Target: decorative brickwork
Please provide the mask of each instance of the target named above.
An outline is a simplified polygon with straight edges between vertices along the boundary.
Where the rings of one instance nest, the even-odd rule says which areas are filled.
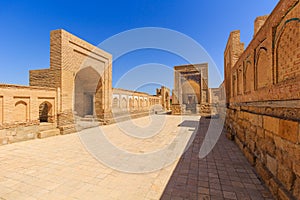
[[[146,116],[150,114],[154,114],[156,110],[156,105],[162,105],[159,111],[163,111],[164,107],[163,102],[170,104],[170,98],[164,100],[162,95],[160,93],[156,95],[150,95],[146,93],[121,89],[119,88],[114,88],[113,91],[112,109],[113,113],[113,118],[114,122],[118,122],[139,117]],[[166,92],[170,90],[162,85],[162,88],[157,90]]]
[[[209,101],[210,94],[209,96],[208,79],[208,63],[199,64],[176,66],[174,68],[174,89],[172,93],[172,114],[177,114],[175,115],[181,114],[196,113],[200,114],[206,113],[210,113],[209,109],[207,110],[205,105],[209,104],[210,100]]]
[[[49,88],[34,87],[30,87],[14,85],[10,85],[2,84],[0,87],[0,145],[10,143],[36,138],[39,131],[37,127],[40,124],[41,116],[40,108],[46,101],[49,109],[51,106],[51,113],[48,109],[47,116],[47,121],[55,122],[57,118],[57,112],[58,108],[57,99],[57,90]]]
[[[255,36],[244,52],[239,37],[239,31],[231,32],[226,48],[224,56],[225,64],[225,80],[218,90],[222,91],[226,87],[226,98],[227,108],[223,107],[218,107],[221,117],[225,117],[221,111],[226,112],[226,125],[228,138],[234,140],[247,158],[250,163],[254,166],[276,199],[295,199],[299,198],[300,164],[300,122],[300,53],[300,5],[299,0],[284,0],[279,2],[277,6],[268,18],[266,16],[257,18],[255,25]]]
[[[58,124],[62,131],[66,129],[62,126],[70,127],[74,122],[73,114],[77,114],[81,116],[90,115],[95,115],[102,121],[108,122],[111,118],[111,114],[112,78],[112,56],[108,53],[63,30],[56,30],[51,32],[50,37],[50,69],[42,70],[35,70],[30,72],[30,85],[33,86],[52,87],[60,89],[60,104],[59,117],[62,117]],[[95,102],[95,106],[94,110],[87,111],[88,107],[92,107]]]
[[[144,93],[119,89],[112,89],[112,55],[98,48],[63,30],[53,30],[50,35],[50,69],[30,70],[30,86],[4,85],[0,85],[0,130],[2,130],[0,137],[0,144],[4,144],[28,139],[41,138],[57,135],[57,133],[66,134],[75,132],[82,129],[78,122],[87,120],[93,122],[91,126],[110,124],[116,121],[113,117],[124,120],[144,116],[154,112],[153,107],[158,104],[166,110],[170,110],[170,90],[162,86],[160,95],[154,96]],[[30,130],[30,134],[26,132],[21,131],[25,130]],[[115,112],[113,116],[112,108]],[[86,126],[83,128],[89,128],[90,126]],[[124,113],[125,110],[129,112]],[[36,126],[42,124],[42,126]]]

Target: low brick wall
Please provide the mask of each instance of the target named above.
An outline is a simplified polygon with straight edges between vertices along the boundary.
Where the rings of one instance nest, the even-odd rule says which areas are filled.
[[[0,125],[0,145],[3,145],[17,142],[22,141],[29,140],[37,138],[37,135],[39,131],[38,127],[40,123],[38,122],[40,121],[30,121],[32,122],[16,123],[8,124],[4,124]]]
[[[6,84],[0,84],[0,145],[33,139],[37,137],[39,130],[40,118],[41,110],[45,108],[44,106],[46,103],[48,107],[42,112],[46,112],[43,115],[48,117],[49,122],[55,123],[57,118],[57,111],[59,107],[57,101],[57,90],[53,88],[49,88],[32,86],[26,86]]]
[[[228,131],[227,135],[230,139],[234,140],[252,165],[256,168],[257,172],[269,188],[274,196],[280,199],[296,199],[300,197],[300,122],[296,119],[297,115],[299,117],[300,108],[268,107],[235,105],[237,106],[228,106],[226,118],[226,127]],[[290,116],[286,113],[287,108],[289,110]]]

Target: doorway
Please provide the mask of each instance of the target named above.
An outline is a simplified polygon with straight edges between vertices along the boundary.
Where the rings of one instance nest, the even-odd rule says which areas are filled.
[[[196,99],[195,95],[188,95],[186,107],[186,110],[188,110],[192,112],[192,113],[196,113]]]
[[[96,116],[95,109],[95,103],[100,101],[102,96],[101,93],[102,92],[101,87],[101,79],[99,73],[96,71],[91,67],[86,67],[88,68],[81,69],[76,75],[75,80],[74,109],[76,115],[80,117],[91,116]]]
[[[48,102],[44,102],[40,104],[39,109],[39,119],[41,123],[46,122],[51,122],[52,120],[51,121],[52,113],[52,105]]]

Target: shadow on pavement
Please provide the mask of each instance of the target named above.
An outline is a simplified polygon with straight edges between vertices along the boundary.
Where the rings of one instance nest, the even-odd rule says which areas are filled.
[[[199,151],[209,126],[210,120],[218,120],[218,119],[202,117],[200,120],[198,130],[191,144],[187,150],[181,157],[161,197],[162,200],[185,199],[252,199],[273,199],[270,193],[256,175],[254,168],[250,165],[236,144],[225,137],[225,132],[222,133],[217,143],[213,149],[205,158],[201,159],[199,157]],[[184,121],[180,126],[195,127],[194,121]]]

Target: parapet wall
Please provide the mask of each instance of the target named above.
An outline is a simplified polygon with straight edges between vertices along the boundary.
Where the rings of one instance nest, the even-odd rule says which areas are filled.
[[[225,66],[225,82],[220,88],[226,87],[226,99],[227,109],[223,108],[219,108],[219,110],[226,110],[226,127],[228,131],[228,137],[236,142],[249,161],[256,169],[258,173],[277,199],[296,199],[300,197],[300,77],[300,5],[299,0],[284,0],[279,2],[269,17],[265,21],[263,26],[256,27],[257,31],[253,39],[244,52],[239,36],[239,31],[232,32],[229,38],[225,52],[224,60]]]
[[[51,69],[43,69],[39,70],[30,70],[29,73],[29,80],[30,86],[36,86],[43,87],[56,88],[56,85],[53,80],[54,80],[54,76],[55,78],[58,74],[57,72]]]

